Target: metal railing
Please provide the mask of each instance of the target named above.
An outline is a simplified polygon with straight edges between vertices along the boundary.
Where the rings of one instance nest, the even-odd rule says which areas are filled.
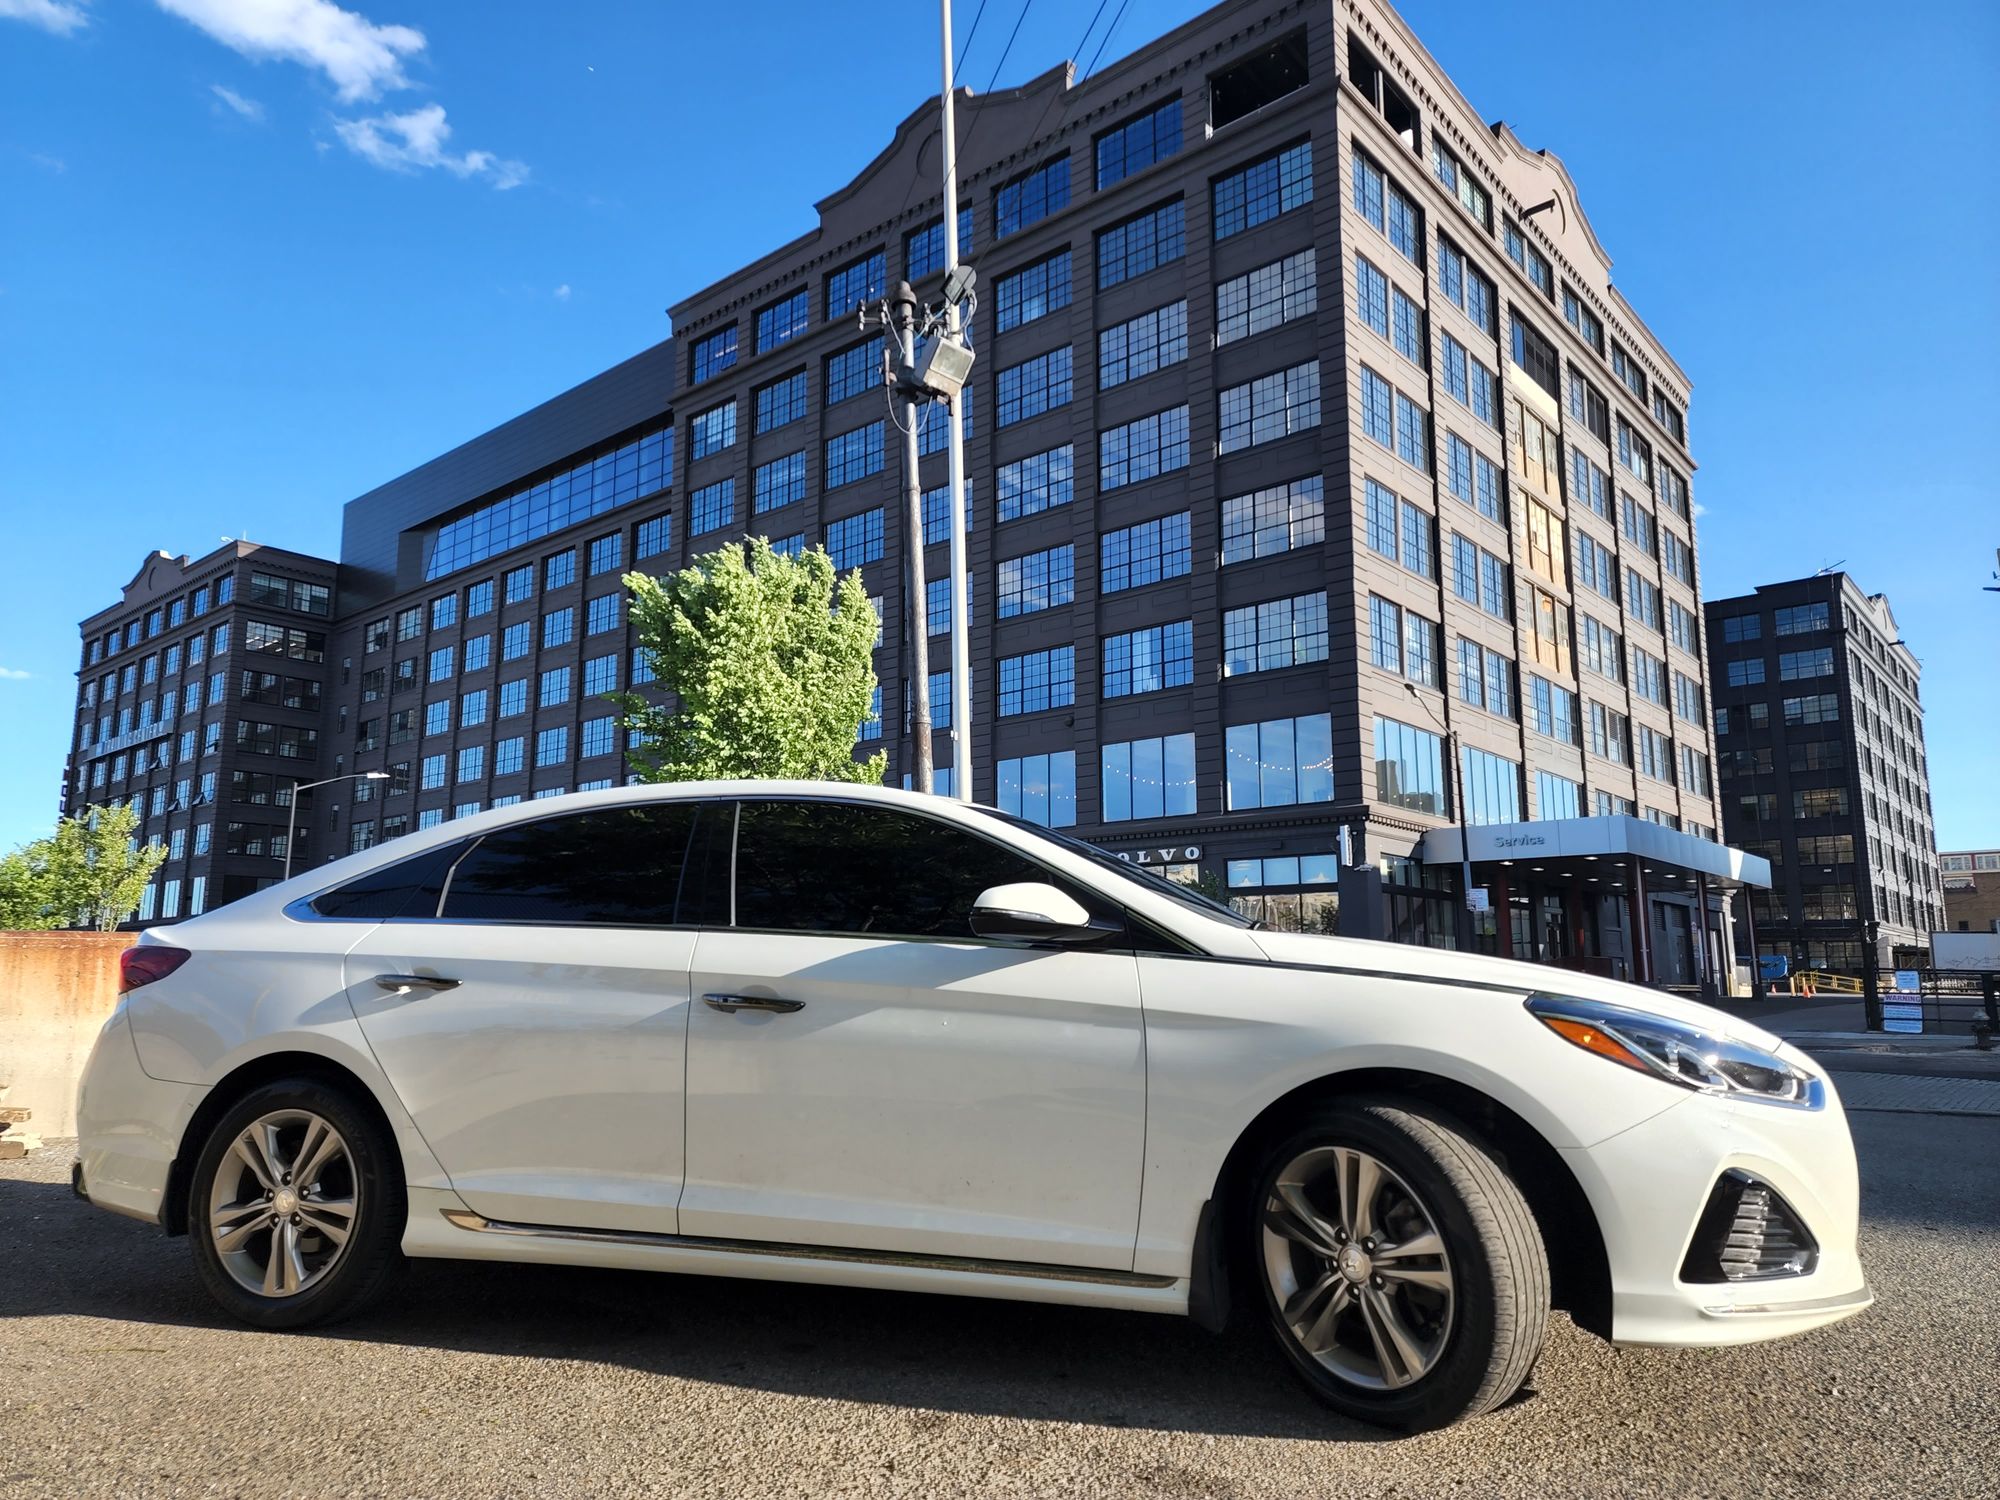
[[[1985,1047],[2000,1035],[2000,973],[1926,969],[1913,971],[1882,971],[1878,980],[1882,1030],[1889,1032],[1919,1032],[1978,1036]],[[1906,985],[1913,974],[1917,983],[1914,990]],[[1907,982],[1898,986],[1898,977]]]

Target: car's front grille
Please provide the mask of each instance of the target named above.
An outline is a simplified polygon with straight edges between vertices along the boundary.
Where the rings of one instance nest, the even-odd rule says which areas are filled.
[[[1816,1263],[1818,1246],[1796,1212],[1770,1185],[1740,1171],[1731,1169],[1719,1178],[1705,1207],[1680,1272],[1681,1281],[1693,1283],[1738,1282],[1809,1274]]]

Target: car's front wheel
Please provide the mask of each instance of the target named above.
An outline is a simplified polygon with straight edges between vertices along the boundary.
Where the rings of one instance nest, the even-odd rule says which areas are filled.
[[[260,1086],[233,1105],[214,1125],[199,1155],[191,1184],[189,1225],[197,1272],[215,1300],[241,1320],[269,1329],[305,1327],[353,1314],[374,1297],[401,1260],[399,1246],[406,1200],[390,1141],[376,1120],[341,1090],[315,1078],[297,1078]]]
[[[1462,1125],[1422,1104],[1396,1099],[1354,1099],[1326,1106],[1266,1153],[1255,1186],[1247,1238],[1272,1327],[1287,1358],[1317,1397],[1348,1416],[1409,1431],[1440,1427],[1501,1405],[1525,1383],[1543,1342],[1550,1298],[1546,1247],[1519,1188]]]

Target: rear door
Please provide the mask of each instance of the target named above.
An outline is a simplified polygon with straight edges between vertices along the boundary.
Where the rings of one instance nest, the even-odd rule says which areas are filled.
[[[347,994],[387,1077],[467,1205],[490,1220],[673,1233],[683,1168],[683,1083],[693,929],[675,921],[683,871],[701,813],[693,802],[651,802],[547,817],[481,837],[448,871],[437,916],[391,920],[370,931],[346,956]]]
[[[1008,846],[945,821],[874,803],[745,800],[736,834],[735,924],[699,933],[690,1017],[687,1180],[679,1222],[686,1235],[1129,1270],[1137,1226],[1145,1130],[1145,1042],[1136,957],[1129,947],[1057,948],[977,939],[967,923],[972,902],[986,887],[1020,881],[1064,883]],[[1100,915],[1113,909],[1095,894],[1065,886]]]

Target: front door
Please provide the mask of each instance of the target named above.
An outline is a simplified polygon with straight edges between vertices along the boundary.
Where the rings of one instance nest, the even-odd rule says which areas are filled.
[[[1132,1266],[1143,1164],[1145,1108],[1144,1034],[1135,954],[1128,948],[1048,948],[975,939],[967,922],[973,899],[990,885],[1054,878],[1008,847],[946,822],[879,806],[803,800],[742,802],[736,842],[735,926],[701,932],[694,959],[688,1057],[687,1178],[679,1224],[686,1235],[1112,1269]],[[1112,909],[1100,897],[1065,886],[1100,913]]]
[[[389,920],[373,930],[347,954],[347,993],[384,1072],[463,1200],[486,1218],[521,1223],[673,1233],[682,1177],[682,1095],[693,928],[674,925],[683,859],[697,813],[692,803],[658,803],[551,817],[489,833],[452,868],[437,919]]]

